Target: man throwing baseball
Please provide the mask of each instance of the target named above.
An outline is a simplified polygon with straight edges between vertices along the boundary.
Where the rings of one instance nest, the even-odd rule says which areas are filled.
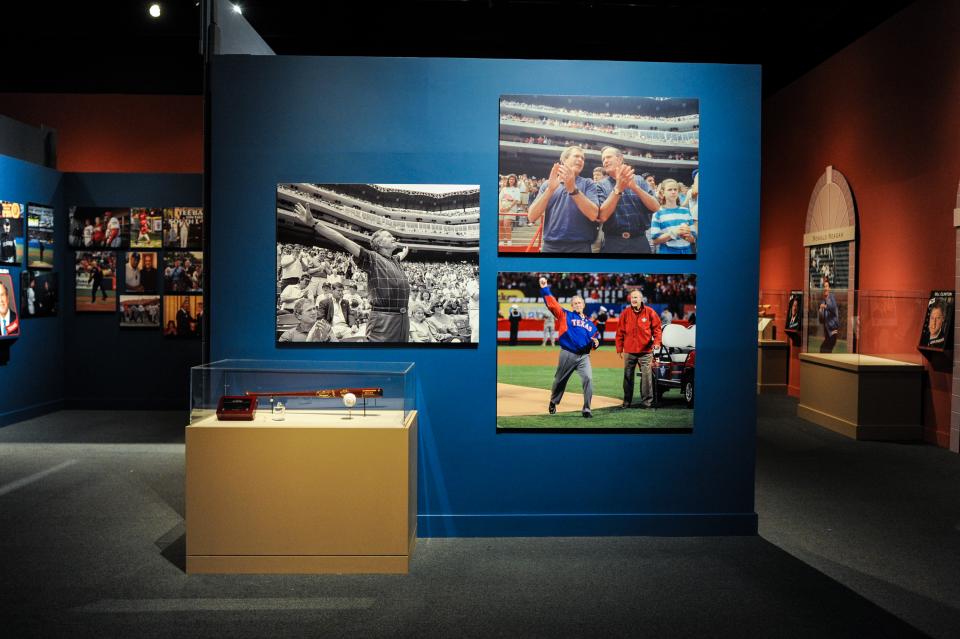
[[[550,291],[548,279],[541,277],[539,283],[544,301],[549,311],[555,318],[559,344],[561,348],[559,360],[551,392],[550,402],[548,408],[550,414],[556,414],[556,406],[560,403],[570,377],[575,370],[581,378],[584,398],[582,413],[583,418],[592,418],[592,413],[590,407],[593,393],[592,380],[592,369],[589,356],[591,351],[599,346],[597,327],[584,315],[585,302],[583,298],[578,296],[573,297],[571,302],[572,312],[562,308]]]

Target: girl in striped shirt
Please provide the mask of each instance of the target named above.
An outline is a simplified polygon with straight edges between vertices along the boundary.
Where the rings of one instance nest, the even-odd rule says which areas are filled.
[[[688,209],[678,205],[679,185],[674,179],[665,179],[658,188],[658,198],[661,204],[661,209],[654,213],[651,223],[651,238],[658,254],[692,254],[697,240],[694,217]]]

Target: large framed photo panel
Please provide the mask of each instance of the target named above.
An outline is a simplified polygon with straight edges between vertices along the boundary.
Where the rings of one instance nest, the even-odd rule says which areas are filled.
[[[52,206],[30,203],[27,207],[27,267],[33,269],[52,269],[54,264],[54,210]]]
[[[458,347],[476,346],[479,335],[479,186],[470,185],[336,184],[297,183],[277,186],[276,341],[280,345],[297,344],[326,345],[342,344],[415,345]]]
[[[497,431],[606,432],[691,432],[694,424],[696,339],[696,274],[499,272],[498,279],[497,382]]]
[[[504,95],[500,97],[498,227],[498,252],[502,255],[529,256],[560,254],[615,258],[628,256],[694,258],[699,240],[698,216],[700,100],[688,97],[614,97],[554,95]]]
[[[14,339],[20,335],[20,317],[17,311],[15,290],[13,280],[9,272],[0,269],[0,341],[7,339]]]
[[[930,294],[925,314],[918,347],[922,350],[944,351],[953,349],[953,341],[955,296],[953,291],[933,290]]]
[[[113,251],[76,251],[75,256],[75,312],[106,313],[115,313],[117,306],[117,253]]]
[[[23,253],[24,216],[25,206],[20,203],[8,201],[0,201],[0,266],[20,266]]]

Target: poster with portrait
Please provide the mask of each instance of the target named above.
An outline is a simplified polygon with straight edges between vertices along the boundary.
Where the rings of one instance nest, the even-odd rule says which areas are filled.
[[[52,206],[30,203],[27,207],[27,267],[33,269],[52,269],[54,264],[54,210]]]
[[[159,292],[159,271],[157,267],[159,257],[156,251],[132,250],[124,253],[123,281],[125,293],[139,293],[154,294]]]
[[[930,293],[925,314],[918,347],[923,350],[945,351],[953,349],[954,291],[939,291],[935,290]]]
[[[203,260],[203,253],[199,251],[174,251],[168,250],[164,253],[163,276],[163,293],[182,293],[186,292],[197,293],[202,292]]]
[[[191,249],[202,249],[204,215],[202,207],[177,207],[163,209],[163,247],[168,248]]]
[[[116,313],[117,295],[117,253],[113,251],[76,251],[75,256],[75,308],[77,313]]]
[[[59,298],[59,280],[58,273],[44,270],[24,270],[21,274],[21,296],[20,307],[22,319],[56,316],[58,312]]]
[[[803,305],[803,291],[792,290],[789,297],[787,307],[785,325],[785,330],[788,332],[800,333],[802,329]]]
[[[693,274],[499,272],[498,277],[497,376],[497,431],[580,432],[691,432],[694,427],[697,275]],[[622,340],[622,358],[617,348],[618,339]],[[633,382],[625,387],[625,373]],[[650,384],[641,383],[645,375]]]
[[[479,244],[480,188],[474,185],[334,184],[300,183],[277,185],[276,246],[275,341],[282,345],[412,345],[428,347],[475,347],[479,337]]]
[[[524,257],[555,254],[607,257],[693,258],[696,254],[699,236],[699,150],[700,100],[688,97],[627,97],[552,95],[503,95],[500,99],[499,139],[498,254]]]
[[[13,281],[9,272],[5,270],[0,270],[0,340],[12,339],[17,338],[20,334],[20,317],[17,311],[15,290]]]
[[[0,266],[20,266],[23,254],[24,238],[24,226],[25,206],[20,203],[9,201],[0,201]]]
[[[71,248],[82,249],[117,249],[129,246],[130,234],[130,209],[122,207],[90,207],[72,206],[69,210],[69,224],[68,243]]]
[[[155,208],[141,208],[131,208],[131,218],[129,244],[130,248],[158,248],[162,247],[163,231],[163,209]]]
[[[850,313],[853,306],[853,291],[851,287],[849,267],[850,242],[839,242],[832,244],[818,245],[809,247],[809,261],[807,274],[809,295],[806,312],[808,318],[806,339],[808,352],[835,353],[848,353],[853,351]]]
[[[162,302],[163,310],[163,333],[164,337],[180,339],[187,339],[200,338],[202,334],[203,310],[203,297],[199,295],[165,295]]]
[[[161,299],[159,295],[133,294],[120,294],[119,299],[120,328],[159,329],[161,320]]]

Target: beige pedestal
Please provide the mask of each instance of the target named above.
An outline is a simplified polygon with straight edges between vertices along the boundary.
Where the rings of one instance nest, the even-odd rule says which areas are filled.
[[[328,418],[288,412],[285,422],[218,422],[214,416],[186,427],[186,568],[188,573],[407,573],[416,538],[417,414],[412,411],[402,426],[383,426],[376,420]]]
[[[757,374],[757,393],[786,394],[787,390],[789,353],[789,345],[788,341],[770,340],[759,340],[758,345]]]
[[[798,406],[798,416],[839,433],[858,440],[916,440],[922,437],[921,388],[923,366],[878,357],[850,354],[833,354],[801,353],[800,358],[800,400]]]

